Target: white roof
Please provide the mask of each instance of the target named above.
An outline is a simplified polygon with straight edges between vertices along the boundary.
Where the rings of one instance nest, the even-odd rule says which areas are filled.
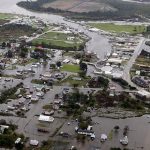
[[[80,62],[80,60],[78,59],[76,59],[76,63],[79,64]]]
[[[96,32],[100,30],[97,28],[90,28],[89,31],[95,31]]]
[[[111,75],[111,73],[112,72],[108,71],[103,72],[107,75]]]
[[[30,145],[37,146],[39,143],[37,140],[30,140]]]
[[[21,140],[21,138],[17,138],[15,142],[15,144],[18,144]]]
[[[103,140],[107,140],[107,135],[105,134],[101,134],[101,139]]]
[[[119,72],[121,73],[117,72],[119,73],[115,72],[113,73],[112,74],[113,78],[121,78],[123,74],[124,73]]]
[[[109,58],[107,62],[112,63],[118,63],[118,64],[122,63],[122,60],[117,58],[110,58],[110,60]]]
[[[38,120],[40,121],[49,122],[53,122],[54,120],[54,118],[50,116],[40,115]]]
[[[111,72],[113,68],[110,66],[104,66],[100,69],[105,72],[107,72],[105,71]]]
[[[113,53],[112,56],[118,56],[118,54],[117,53]]]
[[[63,63],[69,63],[71,61],[69,59],[65,59],[64,61],[63,59]]]
[[[120,143],[124,144],[122,145],[127,145],[128,143],[128,137],[126,136],[122,139],[120,139]]]
[[[36,97],[37,96],[41,97],[45,95],[44,94],[43,92],[40,92],[36,93]]]

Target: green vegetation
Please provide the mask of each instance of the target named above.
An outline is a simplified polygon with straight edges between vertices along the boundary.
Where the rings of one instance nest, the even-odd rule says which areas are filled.
[[[65,71],[70,72],[77,73],[81,70],[80,69],[79,65],[74,65],[68,64],[64,64],[62,68],[61,67],[61,71]]]
[[[74,86],[72,87],[77,87],[77,86],[81,87],[82,86],[86,86],[86,85],[91,78],[89,77],[85,77],[83,78],[78,76],[72,75],[69,76],[69,77],[63,80],[58,83],[59,84],[63,85],[64,84],[65,85],[69,83],[69,85]]]
[[[9,128],[4,130],[5,131],[1,134],[0,135],[0,147],[6,148],[10,148],[11,149],[15,146],[14,143],[17,138],[18,137],[22,138],[23,141],[24,139],[24,135],[21,134],[19,135],[15,133],[15,129],[17,129],[17,126],[12,124],[2,124],[5,125],[9,126]]]
[[[12,88],[8,89],[4,91],[2,91],[0,98],[0,103],[2,103],[6,102],[7,99],[16,99],[17,98],[17,94],[16,96],[15,94],[19,88],[21,88],[23,84],[21,83],[19,83],[19,84]]]
[[[140,65],[149,66],[150,66],[150,58],[148,58],[143,56],[139,56],[136,60],[135,64],[136,63]]]
[[[0,26],[0,34],[1,32],[0,37],[0,42],[6,41],[19,38],[20,37],[25,35],[29,36],[33,33],[36,32],[36,29],[34,29],[30,26],[26,25],[8,24],[6,25]]]
[[[141,19],[141,16],[147,17],[147,19],[150,15],[150,6],[148,3],[147,5],[140,3],[132,3],[132,6],[130,2],[119,0],[98,0],[100,1],[94,0],[91,2],[98,2],[103,3],[107,6],[114,8],[116,11],[109,11],[95,10],[95,12],[93,7],[92,12],[89,8],[89,11],[85,13],[86,12],[71,12],[67,10],[62,10],[56,7],[56,9],[54,8],[49,7],[47,8],[42,6],[44,5],[51,2],[56,1],[54,0],[38,0],[36,1],[23,1],[18,3],[19,6],[30,10],[36,11],[53,13],[60,14],[69,18],[81,20],[116,20],[133,19],[137,18]],[[66,2],[67,4],[67,1]]]
[[[44,81],[39,79],[33,79],[32,78],[31,83],[37,84],[41,84],[44,85]]]
[[[51,149],[55,150],[62,149],[68,149],[68,144],[70,143],[61,141],[57,141],[47,140],[49,141],[44,141],[42,142],[42,146],[38,149],[36,150],[46,150]]]
[[[27,59],[23,61],[20,63],[19,64],[19,65],[24,66],[25,66],[32,63],[37,63],[39,61],[37,59],[31,58],[29,59]]]
[[[138,56],[134,64],[133,65],[131,70],[130,71],[131,78],[132,77],[136,75],[136,71],[140,71],[140,75],[143,76],[147,77],[146,76],[150,77],[148,70],[149,70],[150,64],[150,53],[146,51],[142,50],[141,54]]]
[[[112,81],[116,82],[121,86],[126,89],[135,90],[136,88],[128,84],[128,82],[122,79],[117,79],[113,78]]]
[[[48,32],[38,38],[32,41],[33,45],[39,44],[39,45],[43,43],[46,45],[52,45],[64,47],[75,47],[79,48],[79,47],[83,42],[83,40],[78,37],[73,35],[74,34],[67,34],[60,32]],[[70,40],[66,39],[69,37],[74,37],[74,39]]]
[[[102,91],[97,92],[95,96],[96,100],[97,103],[99,107],[114,107],[118,106],[127,110],[137,111],[140,112],[144,112],[145,110],[145,106],[146,106],[143,101],[138,101],[137,99],[133,99],[129,94],[125,93],[123,93],[119,95],[109,96],[109,92],[104,90]],[[116,104],[117,102],[117,106]]]
[[[5,13],[0,13],[0,20],[9,20],[14,18],[15,16],[16,15]]]
[[[107,88],[109,83],[109,80],[108,79],[101,76],[100,76],[96,78],[92,78],[88,83],[88,86],[91,88],[103,88],[101,87],[106,88]]]
[[[48,111],[52,110],[53,106],[50,104],[46,104],[48,105],[44,105],[42,108],[45,110],[50,110]]]
[[[84,110],[85,111],[86,111],[88,107],[94,107],[95,101],[95,97],[94,99],[93,93],[91,93],[85,94],[80,92],[76,89],[77,90],[72,93],[67,94],[69,95],[64,95],[64,97],[63,98],[65,103],[63,107],[62,105],[62,110],[64,110],[68,116],[72,116],[71,115],[75,117],[81,116]]]
[[[106,31],[120,33],[124,32],[128,33],[133,34],[143,33],[146,32],[146,27],[143,25],[119,25],[112,23],[89,23],[90,26]]]
[[[108,136],[108,139],[111,140],[112,140],[113,136],[113,130],[111,130]]]

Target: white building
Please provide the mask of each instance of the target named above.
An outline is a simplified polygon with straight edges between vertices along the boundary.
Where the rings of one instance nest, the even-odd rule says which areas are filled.
[[[44,122],[53,122],[54,120],[54,118],[50,116],[40,115],[38,120]]]
[[[143,90],[141,90],[137,92],[137,95],[143,97],[150,98],[150,92]]]

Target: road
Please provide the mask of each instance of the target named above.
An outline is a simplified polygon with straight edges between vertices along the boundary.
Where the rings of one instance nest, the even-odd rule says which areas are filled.
[[[143,49],[147,49],[149,47],[145,45],[145,41],[148,40],[142,37],[139,43],[134,52],[132,56],[128,62],[124,69],[123,78],[124,80],[128,82],[131,86],[135,86],[136,88],[140,90],[141,89],[143,89],[134,84],[131,80],[130,71],[136,59]]]

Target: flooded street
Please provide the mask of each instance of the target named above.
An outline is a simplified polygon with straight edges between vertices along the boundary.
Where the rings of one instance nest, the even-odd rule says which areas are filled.
[[[147,115],[143,115],[145,116],[123,119],[115,119],[96,117],[91,118],[95,124],[93,126],[93,130],[95,131],[96,139],[93,141],[89,140],[87,143],[81,144],[77,144],[75,140],[72,140],[71,145],[78,145],[79,150],[92,150],[95,146],[103,150],[108,150],[112,147],[128,148],[136,150],[150,150],[150,117]],[[31,12],[22,8],[16,7],[16,3],[23,0],[0,0],[0,12],[7,13],[22,14],[24,15],[35,16],[43,20],[51,23],[62,24],[62,23],[76,31],[80,31],[87,35],[91,39],[86,45],[86,50],[89,51],[95,52],[102,61],[105,58],[106,54],[111,52],[111,45],[106,37],[97,33],[89,31],[87,28],[82,25],[71,21],[64,20],[64,18],[60,16],[49,14],[43,13]],[[26,135],[32,136],[38,140],[43,140],[43,135],[37,135],[37,131],[34,127],[37,122],[37,116],[33,116],[34,113],[39,115],[42,111],[42,106],[49,102],[53,102],[54,96],[63,88],[61,87],[54,86],[54,89],[49,92],[45,97],[45,99],[38,104],[31,107],[31,112],[27,113],[27,119],[25,118],[9,117],[1,116],[1,119],[5,119],[10,121],[11,119],[19,125],[19,132],[25,132]],[[128,135],[129,143],[126,147],[124,147],[120,144],[119,140],[123,138],[123,131],[125,126],[129,127]],[[64,125],[61,129],[65,132],[68,132],[75,136],[74,128],[78,125],[74,122],[68,127],[67,123],[63,119]],[[39,77],[40,72],[45,72],[48,68],[40,67],[37,69],[35,69],[36,75],[33,77]],[[108,136],[108,140],[104,143],[100,143],[100,137],[104,132]],[[32,76],[24,80],[26,86],[32,85],[30,80],[33,78]],[[117,124],[120,129],[115,133],[114,128]],[[13,70],[10,74],[15,74],[17,70]],[[31,69],[31,64],[26,67]],[[53,126],[57,125],[57,119],[55,123]],[[18,69],[24,69],[23,66]],[[6,105],[2,106],[0,106],[6,108]],[[45,136],[45,140],[49,137]],[[10,70],[6,73],[9,74]]]

